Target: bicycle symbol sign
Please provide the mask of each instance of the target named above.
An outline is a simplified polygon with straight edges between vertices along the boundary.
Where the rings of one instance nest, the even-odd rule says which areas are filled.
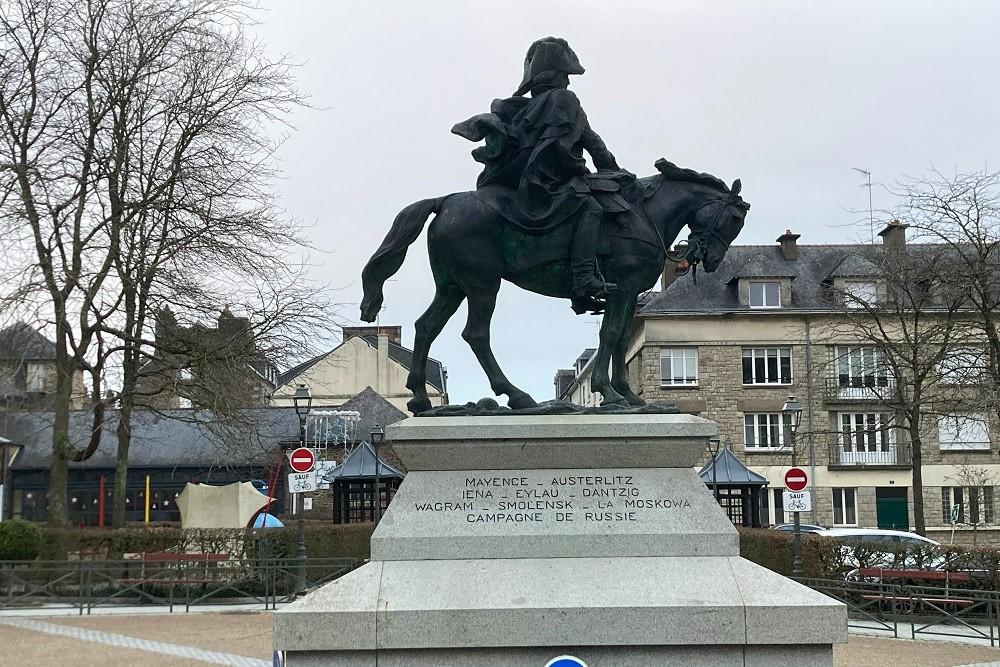
[[[290,473],[287,479],[289,492],[294,493],[303,493],[315,491],[318,483],[316,471],[304,473]]]
[[[811,511],[811,494],[807,491],[796,492],[784,491],[782,495],[782,504],[785,511],[792,512],[807,512]]]

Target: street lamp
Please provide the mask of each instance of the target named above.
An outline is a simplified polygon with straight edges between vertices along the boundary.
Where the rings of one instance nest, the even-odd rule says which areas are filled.
[[[4,438],[0,437],[0,522],[4,521],[7,503],[6,500],[8,492],[10,471],[17,457],[23,449],[23,445],[14,443]]]
[[[305,569],[306,561],[305,533],[302,503],[296,502],[297,531],[296,566],[296,587],[298,593],[306,589],[306,573]],[[312,397],[309,387],[304,384],[298,384],[292,399],[295,411],[299,419],[299,447],[306,447],[306,420],[312,406]]]
[[[716,465],[717,461],[717,456],[721,446],[721,437],[717,435],[709,438],[709,445],[712,456],[712,474],[713,494],[716,502],[719,503],[719,495],[717,481]]]
[[[801,421],[802,407],[794,395],[790,395],[782,407],[782,414],[788,418],[789,438],[792,454],[792,466],[796,466],[796,433]],[[793,577],[802,577],[801,533],[800,522],[800,512],[796,511],[793,518]]]
[[[379,448],[385,437],[384,430],[377,422],[370,434],[370,439],[375,455],[374,499],[374,522],[377,527],[381,517],[381,510],[380,467]]]

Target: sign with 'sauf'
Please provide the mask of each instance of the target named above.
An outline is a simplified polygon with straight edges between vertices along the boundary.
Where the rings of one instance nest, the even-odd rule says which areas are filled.
[[[547,663],[546,663],[545,667],[588,667],[585,662],[580,659],[573,656],[564,655],[554,658]]]

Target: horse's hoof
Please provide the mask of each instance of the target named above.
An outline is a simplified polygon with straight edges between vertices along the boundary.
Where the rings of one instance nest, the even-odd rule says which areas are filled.
[[[531,398],[531,396],[525,393],[524,394],[512,396],[508,398],[508,407],[512,409],[521,409],[537,407],[537,403]]]
[[[424,397],[418,398],[419,397],[414,397],[407,402],[407,407],[414,416],[432,409],[432,405],[429,399]]]
[[[646,401],[631,392],[624,392],[623,395],[628,405],[636,407],[644,406],[647,404]]]

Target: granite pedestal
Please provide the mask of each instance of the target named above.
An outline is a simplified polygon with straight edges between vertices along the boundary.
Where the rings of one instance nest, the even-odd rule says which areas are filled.
[[[568,416],[416,418],[388,427],[386,435],[409,472],[372,538],[372,562],[275,613],[274,648],[285,651],[288,667],[431,667],[481,665],[539,667],[560,654],[576,655],[592,667],[662,667],[670,665],[832,665],[832,644],[846,641],[846,607],[829,598],[739,557],[739,535],[692,468],[704,458],[708,438],[717,432],[716,423],[689,415],[574,415]]]

